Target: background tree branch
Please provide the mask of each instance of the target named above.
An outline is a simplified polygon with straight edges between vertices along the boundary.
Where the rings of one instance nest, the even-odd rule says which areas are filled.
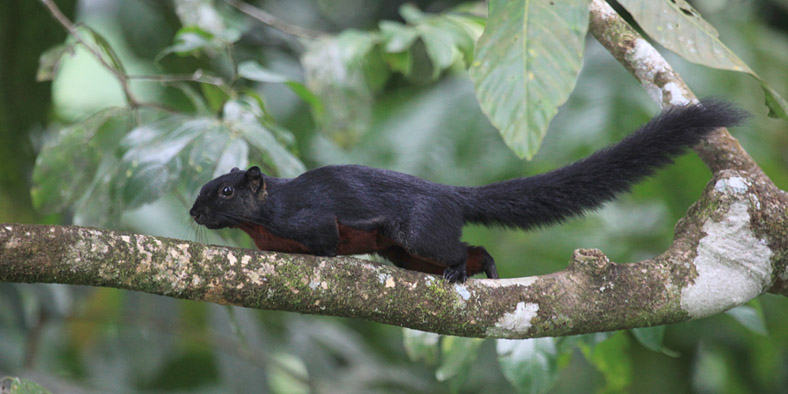
[[[649,96],[663,108],[696,102],[697,98],[682,78],[656,49],[603,0],[593,0],[590,6],[590,23],[589,30],[594,36],[616,59],[626,69],[639,81]],[[736,140],[722,127],[707,137],[704,142],[695,147],[696,152],[710,169],[715,172],[725,169],[745,171],[753,177],[765,176],[758,166]]]

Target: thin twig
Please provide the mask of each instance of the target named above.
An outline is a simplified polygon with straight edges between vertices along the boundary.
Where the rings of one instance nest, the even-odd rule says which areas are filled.
[[[236,8],[242,12],[256,19],[265,24],[290,35],[305,39],[314,39],[326,33],[294,25],[283,21],[263,10],[238,0],[225,0],[228,4]]]
[[[122,88],[126,98],[132,108],[139,106],[139,103],[133,94],[128,83],[128,79],[126,75],[119,70],[108,63],[100,52],[81,37],[75,25],[66,17],[52,0],[40,0],[48,9],[52,15],[67,31],[74,38],[80,43],[108,70],[117,78]]]
[[[220,78],[203,74],[201,69],[192,74],[175,74],[153,75],[131,75],[127,76],[127,79],[141,81],[163,83],[184,82],[196,82],[205,83],[213,85],[224,85],[224,81]]]

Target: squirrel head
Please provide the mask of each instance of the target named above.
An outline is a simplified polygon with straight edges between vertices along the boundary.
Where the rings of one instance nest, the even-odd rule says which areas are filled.
[[[203,186],[190,212],[193,219],[198,223],[212,229],[217,229],[227,227],[236,227],[253,217],[267,197],[265,176],[257,166],[253,166],[245,171],[234,168],[228,173],[215,178]]]

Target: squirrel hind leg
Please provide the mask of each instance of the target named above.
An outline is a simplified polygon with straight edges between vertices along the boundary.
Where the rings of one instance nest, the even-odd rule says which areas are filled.
[[[450,266],[445,269],[443,273],[443,277],[451,283],[459,282],[460,283],[464,283],[467,279],[469,275],[466,267],[468,262],[464,261],[463,262]]]
[[[436,260],[429,259],[409,253],[407,250],[399,246],[393,246],[386,249],[378,251],[377,253],[391,262],[397,267],[420,272],[441,275],[446,268],[446,265]]]
[[[381,256],[391,261],[394,265],[398,267],[421,272],[441,275],[450,282],[465,282],[468,277],[480,273],[485,273],[488,278],[497,279],[499,278],[494,260],[484,247],[476,246],[469,246],[462,244],[467,254],[460,263],[449,265],[442,261],[412,253],[399,246],[393,246],[377,252]]]
[[[468,276],[471,276],[478,273],[484,272],[489,279],[499,279],[499,277],[494,259],[487,251],[484,247],[478,246],[467,246],[467,252],[468,256],[466,262]]]

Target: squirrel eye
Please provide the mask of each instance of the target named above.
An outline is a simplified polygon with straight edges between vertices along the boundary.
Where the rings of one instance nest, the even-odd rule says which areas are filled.
[[[230,198],[234,193],[234,188],[233,190],[232,186],[224,186],[221,190],[220,194],[221,194],[222,197]]]

